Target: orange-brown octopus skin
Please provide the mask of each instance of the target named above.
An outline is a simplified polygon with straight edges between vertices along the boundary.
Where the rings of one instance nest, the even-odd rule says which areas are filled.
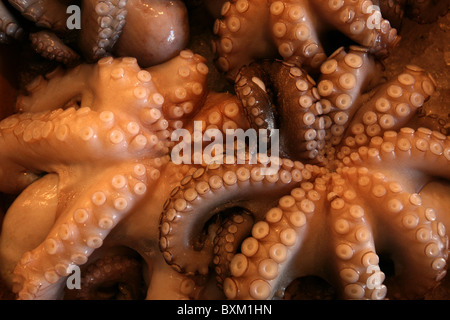
[[[217,36],[214,45],[217,56],[217,63],[220,69],[227,73],[228,77],[233,80],[241,67],[255,60],[280,57],[286,61],[294,63],[308,70],[316,70],[326,58],[327,54],[320,40],[322,33],[326,33],[328,24],[341,32],[360,45],[368,48],[370,52],[380,56],[386,56],[391,49],[396,46],[399,40],[396,29],[391,27],[389,21],[382,18],[380,11],[376,9],[371,1],[355,0],[323,1],[294,0],[288,1],[264,1],[235,0],[225,2],[221,12],[222,18],[217,19],[214,28],[214,32]]]
[[[321,65],[317,82],[303,69],[286,62],[266,60],[259,64],[255,63],[241,69],[235,81],[235,90],[242,103],[251,126],[256,129],[280,129],[280,146],[284,154],[298,160],[324,162],[329,149],[339,145],[343,139],[351,135],[357,139],[363,138],[358,134],[365,133],[370,137],[383,134],[386,130],[397,130],[406,125],[416,112],[430,97],[435,91],[436,83],[431,75],[417,66],[407,65],[401,73],[381,85],[381,66],[365,48],[352,45],[349,49],[339,48]],[[293,135],[300,139],[292,139]]]
[[[379,252],[392,254],[398,271],[393,281],[401,288],[390,297],[417,298],[438,284],[446,274],[446,261],[448,257],[448,237],[444,223],[449,223],[445,212],[439,212],[423,204],[420,194],[413,190],[408,180],[397,180],[389,176],[390,170],[384,165],[402,161],[408,148],[408,158],[418,159],[409,166],[422,170],[425,158],[430,168],[427,172],[432,175],[436,174],[448,179],[450,171],[439,169],[449,166],[450,141],[448,137],[422,129],[417,131],[404,129],[397,135],[392,132],[386,133],[384,143],[367,148],[361,148],[343,159],[343,164],[334,172],[327,172],[312,182],[302,183],[288,194],[280,199],[277,206],[267,211],[265,218],[254,225],[251,236],[242,242],[241,253],[235,255],[230,264],[232,276],[224,280],[224,291],[229,299],[261,299],[276,298],[293,279],[306,275],[315,274],[323,277],[336,287],[341,298],[358,299],[384,299],[390,289],[383,284],[385,276],[379,264]],[[319,258],[315,254],[316,250],[328,253]],[[421,147],[425,142],[430,146],[425,150]],[[331,261],[323,257],[333,257]]]
[[[101,246],[112,229],[120,223],[155,185],[168,158],[167,154],[171,146],[170,131],[183,126],[184,121],[197,113],[208,92],[205,83],[208,71],[203,58],[190,51],[182,51],[178,56],[157,69],[141,69],[134,58],[104,58],[96,64],[84,65],[65,71],[59,69],[38,79],[27,87],[29,94],[18,99],[18,108],[23,112],[6,118],[0,124],[1,171],[2,181],[11,181],[0,185],[2,193],[17,193],[28,186],[35,191],[34,182],[42,173],[55,173],[56,181],[42,178],[36,181],[57,186],[59,198],[67,203],[55,209],[58,218],[54,226],[49,229],[44,241],[36,247],[24,252],[12,274],[7,276],[19,298],[48,298],[58,296],[63,279],[67,276],[69,266],[85,264],[91,253]],[[167,70],[176,72],[174,76],[167,76]],[[120,93],[120,99],[110,93]],[[60,95],[48,95],[49,91]],[[57,90],[62,85],[67,89]]]

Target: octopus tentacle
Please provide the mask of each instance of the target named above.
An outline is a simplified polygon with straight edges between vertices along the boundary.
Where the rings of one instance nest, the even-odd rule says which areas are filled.
[[[3,2],[0,3],[0,43],[7,43],[9,40],[9,36],[15,39],[19,39],[23,36],[24,32],[23,28],[19,26],[18,22],[14,17],[8,10]]]
[[[266,62],[260,63],[252,63],[241,68],[235,80],[235,90],[237,97],[241,100],[247,120],[249,121],[251,127],[256,130],[263,129],[273,130],[278,127],[276,107],[272,103],[270,95],[270,86],[271,82],[270,75],[271,65],[268,66]]]
[[[127,0],[117,1],[119,0],[108,0],[104,1],[92,0],[85,0],[82,2],[83,8],[81,22],[85,31],[80,33],[78,41],[80,49],[87,60],[92,62],[98,60],[103,57],[110,55],[113,47],[120,36],[123,28],[126,22],[127,10],[126,8]]]
[[[446,273],[445,268],[448,255],[448,241],[443,224],[437,220],[432,209],[423,207],[418,195],[402,191],[401,184],[390,181],[381,173],[372,173],[366,168],[345,168],[340,169],[334,174],[322,176],[313,183],[308,182],[293,190],[290,195],[280,198],[278,206],[267,211],[265,219],[255,224],[252,231],[252,236],[243,241],[240,254],[235,255],[230,264],[232,277],[225,279],[224,291],[228,298],[239,299],[247,298],[262,299],[272,298],[293,279],[310,274],[314,274],[328,278],[335,283],[340,296],[347,298],[383,299],[386,294],[386,288],[383,284],[385,276],[380,268],[378,252],[395,252],[396,273],[393,281],[401,286],[413,296],[420,295],[437,285]],[[311,245],[322,250],[329,250],[335,254],[334,268],[327,262],[316,259],[306,259]],[[328,225],[333,236],[328,238],[323,235],[311,234],[315,224],[321,224],[328,213],[331,218]],[[374,226],[375,221],[386,222],[393,219],[396,221],[389,230],[371,228],[369,222]],[[394,234],[398,239],[398,245],[394,247],[386,247]],[[379,207],[367,203],[380,203]],[[405,249],[413,243],[412,250]],[[330,202],[330,207],[325,206],[325,202]],[[358,199],[357,194],[364,195]],[[420,255],[420,263],[416,260]]]
[[[209,92],[206,82],[209,71],[205,58],[187,49],[182,51],[175,57],[164,63],[153,66],[145,69],[154,75],[156,87],[163,97],[164,101],[162,108],[165,118],[169,120],[181,120],[192,117],[200,110]]]
[[[76,63],[80,58],[78,54],[73,50],[62,42],[59,38],[52,33],[45,31],[38,31],[40,32],[30,34],[31,45],[34,50],[41,55],[49,60],[54,60],[62,63],[66,65],[70,65]]]
[[[318,140],[324,140],[324,121],[317,121],[316,116],[320,116],[322,112],[321,105],[317,102],[320,98],[317,91],[314,87],[315,82],[306,72],[290,63],[277,61],[273,63],[252,64],[242,68],[236,80],[235,90],[243,105],[247,117],[254,129],[269,129],[271,134],[275,128],[280,130],[280,144],[283,153],[297,159],[312,158],[317,154]],[[291,145],[286,137],[294,132],[304,139]]]
[[[321,67],[321,74],[317,87],[319,93],[321,97],[327,100],[321,102],[325,109],[325,122],[331,123],[331,126],[327,126],[327,139],[332,147],[339,144],[346,129],[353,120],[355,113],[359,110],[363,94],[376,85],[379,81],[381,72],[377,63],[369,53],[367,49],[362,47],[351,46],[347,53],[343,47],[334,52]],[[327,101],[331,103],[331,106],[327,105]]]
[[[216,268],[214,268],[216,275],[217,284],[221,287],[225,278],[231,275],[229,273],[230,267],[229,269],[230,262],[237,250],[244,237],[248,236],[250,230],[255,222],[251,214],[239,208],[232,208],[232,213],[230,217],[226,217],[226,219],[220,226],[214,239],[214,255],[213,262]]]
[[[217,19],[214,25],[214,34],[220,38],[214,42],[214,50],[218,56],[217,63],[220,69],[227,73],[227,77],[233,81],[240,67],[249,63],[254,59],[262,58],[276,55],[276,48],[270,43],[269,39],[270,31],[268,25],[269,18],[266,6],[266,1],[262,0],[252,1],[242,0],[238,1],[234,0],[229,2],[225,2],[221,10],[222,20]]]
[[[390,50],[398,44],[400,38],[397,34],[397,30],[391,27],[389,21],[383,18],[380,12],[374,8],[372,1],[345,1],[347,0],[329,2],[328,0],[320,0],[311,2],[321,9],[322,16],[330,23],[353,40],[363,46],[368,47],[370,52],[382,57],[387,55]]]
[[[299,0],[293,1],[262,1],[234,0],[229,2],[225,2],[222,9],[222,18],[216,20],[214,27],[214,32],[217,36],[214,47],[218,57],[217,62],[220,69],[227,73],[227,77],[233,81],[240,67],[258,59],[280,57],[287,61],[303,67],[310,72],[315,72],[326,58],[326,53],[321,41],[323,34],[329,29],[327,25],[318,21],[319,16],[333,28],[336,28],[358,44],[367,48],[371,54],[375,54],[380,57],[385,57],[396,46],[400,39],[395,28],[391,27],[389,21],[383,18],[371,1],[322,1]]]
[[[361,129],[369,136],[382,135],[385,130],[397,130],[406,125],[413,116],[416,110],[432,95],[435,90],[436,85],[434,80],[431,75],[427,73],[422,69],[416,66],[406,66],[401,74],[398,75],[379,87],[371,99],[365,103],[363,107],[358,110],[348,131],[355,135],[363,133]]]
[[[327,196],[331,199],[330,206],[330,219],[329,226],[330,230],[333,235],[333,240],[331,245],[334,249],[335,261],[335,273],[334,277],[340,281],[337,285],[343,298],[350,299],[383,299],[386,294],[386,287],[383,283],[385,277],[379,266],[379,258],[376,252],[374,236],[373,235],[374,230],[369,222],[370,218],[365,211],[366,204],[360,199],[356,199],[356,192],[349,184],[342,181],[337,181],[342,178],[338,175],[335,184],[339,184],[339,188],[335,188],[336,192],[332,192]],[[344,195],[339,191],[344,189],[346,190]]]
[[[425,0],[418,0],[414,1],[410,0],[407,0],[406,9],[407,15],[412,18],[416,21],[420,23],[430,23],[437,20],[438,17],[445,15],[449,11],[450,7],[450,3],[447,1]]]
[[[416,131],[410,128],[402,128],[398,133],[391,131],[385,132],[384,138],[376,137],[370,139],[370,144],[365,147],[359,147],[356,152],[349,152],[348,155],[341,154],[343,164],[358,166],[363,165],[364,163],[380,170],[388,163],[393,166],[400,172],[405,169],[404,164],[407,163],[409,172],[413,170],[432,176],[450,179],[450,169],[449,165],[450,157],[450,138],[438,132],[430,130],[426,128],[420,128]],[[414,188],[414,192],[418,192],[425,182],[427,182],[426,178],[415,177],[417,181]]]
[[[42,27],[60,32],[66,32],[66,23],[68,16],[66,12],[68,4],[66,1],[37,0],[25,0],[21,1],[17,0],[9,0],[9,3],[22,13],[24,17],[36,23],[37,26]]]
[[[50,231],[44,242],[30,252],[24,254],[14,271],[14,289],[20,299],[43,298],[60,294],[61,286],[64,277],[68,275],[71,266],[84,264],[95,249],[101,247],[106,237],[119,222],[124,219],[136,203],[145,193],[152,181],[147,168],[142,165],[126,164],[106,172],[90,181],[88,185],[83,188],[84,192],[76,200],[67,205],[65,211],[58,217],[57,222]]]
[[[65,288],[64,300],[102,300],[115,298],[119,300],[137,300],[143,298],[142,286],[143,282],[141,271],[142,267],[140,261],[132,257],[115,255],[111,257],[109,256],[103,257],[97,260],[82,272],[83,276],[80,282],[81,289],[71,289]]]
[[[214,215],[218,202],[227,205],[227,201],[234,200],[228,206],[233,204],[255,213],[260,210],[264,203],[272,201],[275,196],[299,181],[308,179],[312,175],[311,170],[297,162],[285,161],[279,173],[271,175],[263,175],[261,170],[265,166],[260,164],[255,165],[251,168],[246,164],[239,165],[239,168],[231,165],[220,165],[216,164],[210,165],[207,169],[201,168],[181,181],[181,185],[172,190],[171,197],[165,204],[160,224],[160,247],[167,262],[181,272],[206,274],[212,258],[212,243],[196,243],[197,239],[188,235],[200,235],[204,224]],[[248,202],[256,196],[264,194],[264,201],[254,207]],[[199,214],[195,208],[201,204],[201,210],[208,214]],[[191,218],[194,213],[200,220]],[[185,235],[181,238],[179,234]]]
[[[379,251],[386,250],[392,252],[395,257],[396,273],[393,280],[398,283],[402,289],[402,294],[410,298],[416,298],[421,296],[439,283],[446,273],[446,261],[448,257],[448,242],[445,238],[445,227],[441,222],[435,219],[430,219],[434,210],[430,208],[423,207],[420,196],[415,193],[404,192],[400,184],[389,180],[381,173],[375,173],[369,176],[366,168],[342,170],[342,174],[358,189],[358,194],[362,194],[365,202],[377,202],[378,206],[371,206],[376,213],[371,213],[386,224],[389,228],[375,231],[381,245]],[[384,241],[388,241],[394,234],[397,240],[394,245],[384,249]],[[347,250],[346,254],[353,254]],[[420,259],[416,258],[419,254]],[[388,223],[394,221],[395,223]]]
[[[299,263],[296,268],[289,268],[290,261],[296,251],[300,257],[304,247],[304,241],[308,236],[312,224],[316,224],[319,213],[324,209],[323,192],[323,184],[316,189],[314,184],[305,182],[292,190],[289,195],[283,196],[279,201],[277,206],[267,211],[264,219],[253,225],[252,236],[243,241],[241,247],[241,253],[235,255],[230,264],[231,277],[224,279],[224,292],[229,299],[269,299],[280,293],[278,289],[285,288],[290,281],[301,276],[313,267]],[[317,243],[316,249],[322,244]]]
[[[317,25],[313,18],[312,9],[308,0],[295,1],[275,1],[270,4],[270,15],[271,13],[270,25],[274,41],[279,53],[285,61],[291,62],[301,66],[306,69],[316,70],[323,62],[327,57],[319,40],[319,36],[316,30]]]

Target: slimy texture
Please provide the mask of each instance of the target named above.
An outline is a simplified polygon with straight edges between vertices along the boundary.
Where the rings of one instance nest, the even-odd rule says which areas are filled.
[[[12,104],[0,113],[0,219],[3,228],[0,237],[0,288],[6,287],[16,299],[285,299],[296,295],[288,291],[296,284],[319,278],[303,296],[313,296],[324,287],[338,299],[421,299],[431,297],[448,286],[450,144],[444,94],[437,103],[444,113],[429,104],[446,89],[436,68],[422,68],[420,58],[395,64],[396,72],[385,72],[385,59],[400,42],[395,29],[412,16],[414,8],[434,8],[427,12],[434,15],[443,8],[431,1],[373,1],[352,0],[310,1],[304,0],[259,2],[244,0],[208,3],[217,19],[210,32],[215,32],[213,50],[222,73],[219,80],[231,81],[228,92],[213,91],[209,72],[214,61],[182,47],[188,44],[186,9],[179,1],[82,1],[85,30],[53,35],[61,12],[48,1],[23,1],[23,10],[36,24],[31,40],[37,51],[63,65],[40,75],[19,89],[14,110]],[[15,41],[22,31],[9,5],[0,7],[2,40]],[[268,144],[268,153],[227,137],[250,129],[268,134],[257,139]],[[334,47],[327,31],[343,33],[346,42]],[[71,283],[79,270],[81,289],[72,289]],[[437,49],[424,42],[423,56]],[[415,20],[429,18],[425,12],[418,11]],[[190,11],[200,4],[192,2],[185,4]],[[272,147],[280,147],[278,156]]]
[[[186,46],[189,36],[188,13],[183,1],[109,0],[104,1],[90,0],[84,0],[80,2],[68,1],[38,1],[34,0],[20,1],[10,0],[10,4],[18,12],[11,12],[4,4],[0,4],[0,42],[5,43],[30,36],[32,48],[39,54],[47,59],[69,66],[73,66],[80,63],[80,56],[85,62],[93,63],[104,57],[114,55],[135,57],[142,67],[147,67],[167,61],[179,54]],[[21,25],[14,15],[18,13],[35,24],[33,29]],[[76,27],[72,26],[76,20]]]
[[[227,73],[230,79],[234,79],[237,73],[242,66],[259,59],[280,57],[284,60],[301,66],[309,71],[317,70],[327,57],[325,50],[320,39],[326,28],[320,21],[325,21],[360,45],[366,47],[372,53],[379,56],[385,56],[399,41],[396,29],[392,28],[389,22],[381,17],[381,13],[375,10],[371,1],[309,1],[305,0],[297,1],[259,1],[240,0],[225,2],[221,12],[222,18],[217,19],[214,28],[217,39],[214,47],[217,53],[217,62],[220,69]]]

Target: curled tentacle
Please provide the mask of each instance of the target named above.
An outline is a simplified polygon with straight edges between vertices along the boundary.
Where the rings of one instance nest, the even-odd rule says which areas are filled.
[[[304,240],[313,235],[314,224],[320,223],[320,212],[324,209],[323,190],[316,190],[312,183],[306,182],[295,188],[287,195],[280,199],[277,206],[267,211],[264,220],[259,221],[253,226],[251,235],[242,242],[240,253],[236,254],[230,264],[231,276],[224,281],[224,292],[229,299],[269,299],[283,296],[283,289],[293,280],[315,270],[320,270],[320,258],[312,259],[305,258],[311,253]],[[314,250],[322,250],[323,241],[315,241]]]
[[[227,216],[225,221],[221,224],[214,239],[214,255],[213,262],[215,266],[214,268],[216,275],[216,279],[219,287],[222,287],[224,279],[230,275],[230,261],[238,249],[240,244],[244,238],[248,236],[252,226],[255,222],[251,214],[240,208],[230,208],[231,213]]]
[[[191,175],[185,177],[179,186],[172,190],[171,197],[165,204],[160,224],[160,247],[167,262],[181,272],[206,274],[212,259],[213,250],[211,241],[199,242],[199,236],[204,225],[218,209],[233,206],[238,206],[256,214],[279,195],[294,184],[311,177],[313,168],[309,166],[305,167],[299,163],[286,160],[281,163],[281,170],[274,174],[264,175],[262,170],[265,166],[258,164],[250,168],[248,164],[236,165],[222,165],[214,164],[204,168],[200,168]],[[196,208],[200,205],[204,214],[200,214]],[[256,196],[260,202],[253,202]],[[194,214],[200,219],[192,218]]]
[[[319,39],[318,23],[314,20],[313,5],[307,0],[292,0],[290,1],[275,1],[270,4],[270,25],[272,33],[273,41],[277,48],[279,53],[284,60],[301,66],[307,70],[317,70],[318,68],[327,57]]]

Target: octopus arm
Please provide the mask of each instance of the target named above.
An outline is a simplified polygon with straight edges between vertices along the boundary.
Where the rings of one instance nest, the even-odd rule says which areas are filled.
[[[14,201],[9,208],[2,225],[2,232],[0,236],[0,271],[3,279],[8,283],[10,288],[12,285],[12,273],[16,264],[18,263],[23,253],[31,250],[37,246],[43,241],[55,222],[58,203],[58,187],[59,177],[55,174],[49,174],[34,182],[23,191]]]
[[[419,194],[404,192],[401,184],[384,176],[381,172],[372,173],[365,167],[357,169],[344,168],[338,171],[353,187],[355,191],[352,195],[361,194],[364,204],[356,209],[350,209],[350,214],[361,216],[367,215],[373,219],[379,220],[372,231],[368,229],[355,229],[353,236],[362,243],[370,239],[371,233],[374,237],[378,253],[391,253],[394,258],[395,270],[393,278],[389,280],[393,283],[392,289],[395,293],[390,296],[398,295],[409,298],[416,298],[422,296],[440,282],[446,274],[446,261],[448,257],[448,240],[443,223],[437,218],[435,210],[431,207],[425,207]],[[344,242],[341,259],[346,260],[354,257],[357,252],[356,248]],[[362,257],[361,261],[369,265],[378,264],[379,258],[372,253]],[[376,296],[384,297],[386,288],[382,287],[381,283],[371,283],[372,288],[379,291]],[[345,208],[345,201],[341,198],[334,201],[334,206]],[[380,281],[384,278],[380,275],[370,277],[373,281],[377,276]],[[349,228],[346,233],[352,232]],[[380,224],[384,226],[377,229]],[[402,290],[397,289],[398,285]]]
[[[374,7],[372,1],[346,1],[348,0],[330,2],[323,0],[319,1],[313,1],[314,5],[321,10],[322,16],[332,25],[345,34],[351,39],[361,45],[369,48],[371,53],[381,56],[386,56],[390,50],[396,46],[400,39],[397,34],[397,30],[391,27],[390,22],[381,16],[381,12]]]
[[[321,66],[321,75],[318,81],[317,88],[318,92],[322,98],[321,102],[323,115],[323,120],[325,123],[326,136],[332,146],[338,145],[341,141],[342,136],[345,132],[359,109],[364,96],[381,78],[380,66],[366,48],[358,46],[351,46],[347,51],[342,47],[335,51]]]
[[[284,60],[304,67],[305,69],[316,70],[326,58],[326,55],[319,39],[319,34],[321,27],[314,17],[313,10],[308,0],[302,0],[298,1],[277,1],[270,4],[270,25],[274,43],[278,49],[278,53],[282,56]]]
[[[83,28],[87,32],[81,32],[78,41],[80,49],[83,53],[83,55],[88,61],[93,62],[98,60],[103,57],[110,55],[113,48],[121,34],[126,22],[127,11],[126,7],[127,1],[106,1],[84,0],[82,2],[83,8],[81,22]]]
[[[128,215],[136,204],[146,192],[148,186],[153,182],[146,167],[140,164],[130,163],[125,163],[119,166],[105,170],[91,177],[88,184],[77,186],[79,195],[74,201],[69,197],[63,211],[58,214],[57,220],[44,241],[32,250],[24,253],[14,270],[13,289],[20,299],[48,299],[57,297],[61,292],[63,282],[66,276],[70,274],[72,266],[85,264],[93,251],[101,247],[106,237],[115,226]]]
[[[76,63],[80,58],[78,54],[68,46],[64,44],[62,40],[52,33],[45,31],[41,31],[30,34],[31,45],[36,52],[40,54],[44,57],[49,60],[53,60],[67,65]]]
[[[214,25],[214,34],[219,37],[214,43],[214,49],[218,56],[217,63],[221,70],[227,73],[227,78],[233,81],[242,65],[245,65],[256,59],[272,56],[276,53],[276,47],[269,42],[271,31],[265,26],[269,26],[269,16],[267,10],[267,5],[265,0],[258,0],[256,1],[237,1],[225,2],[221,10],[222,19],[217,19]]]
[[[68,16],[66,12],[68,4],[66,1],[38,0],[26,0],[22,1],[16,0],[9,0],[10,4],[20,11],[24,17],[36,23],[37,26],[42,27],[60,32],[67,32],[66,23]]]
[[[320,257],[314,256],[314,252],[325,250],[328,237],[320,234],[316,230],[323,227],[323,219],[320,213],[326,209],[323,194],[324,196],[323,184],[317,188],[310,182],[302,182],[299,186],[291,190],[291,193],[280,198],[277,205],[266,212],[264,219],[254,224],[250,236],[242,242],[240,253],[236,254],[230,262],[230,270],[231,276],[224,281],[224,292],[228,299],[264,299],[281,298],[284,290],[290,282],[299,277],[313,273],[319,273],[324,269]]]
[[[366,165],[383,171],[387,162],[393,167],[388,170],[392,173],[394,168],[400,172],[405,170],[405,163],[409,171],[405,173],[409,175],[414,171],[422,173],[429,177],[438,177],[446,179],[450,179],[450,143],[449,138],[438,132],[423,128],[416,130],[409,128],[403,128],[397,133],[393,131],[388,131],[381,137],[373,137],[367,147],[359,147],[356,152],[352,152],[347,156],[342,157],[345,165],[352,164],[357,167]],[[425,178],[416,182],[416,187],[421,188],[428,180]],[[402,183],[409,184],[408,179],[403,179]],[[355,140],[349,139],[351,145],[354,145]],[[360,137],[362,141],[366,139]],[[415,193],[420,190],[414,190]]]
[[[19,39],[23,36],[24,31],[19,25],[16,19],[8,10],[3,2],[0,2],[0,43],[7,43],[9,40],[9,36],[15,39]]]
[[[349,129],[349,133],[354,134],[361,134],[363,128],[366,128],[364,133],[371,137],[381,135],[387,130],[398,130],[406,125],[416,112],[430,97],[435,92],[436,84],[432,76],[419,67],[412,65],[407,65],[401,73],[391,79],[384,84],[378,87],[373,95],[357,112]]]
[[[245,164],[239,166],[227,165],[212,165],[206,169],[202,168],[192,174],[181,181],[181,185],[173,190],[170,198],[165,204],[160,225],[160,247],[167,262],[179,271],[189,273],[199,273],[204,274],[208,272],[208,267],[212,259],[212,248],[211,244],[198,243],[198,238],[206,222],[217,212],[217,208],[225,208],[229,206],[239,206],[251,212],[258,212],[266,201],[272,201],[276,195],[286,191],[291,185],[312,175],[311,170],[291,161],[286,161],[286,165],[277,173],[272,175],[266,175],[262,174],[263,165],[254,165],[251,169]],[[247,203],[256,197],[261,201],[266,198],[260,206],[255,208]],[[201,205],[201,213],[195,209]]]

